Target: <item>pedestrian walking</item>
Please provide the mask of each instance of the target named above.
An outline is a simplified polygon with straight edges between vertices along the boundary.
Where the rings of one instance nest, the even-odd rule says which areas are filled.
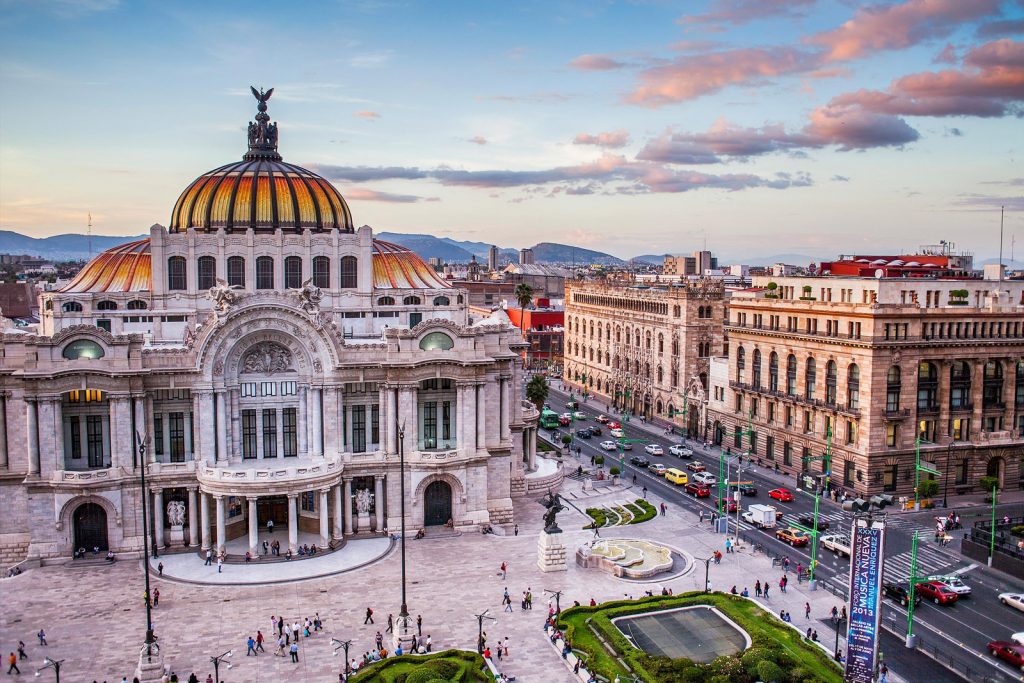
[[[502,574],[502,579],[504,580],[506,579],[507,569],[507,564],[503,561],[500,568],[501,576]]]
[[[218,556],[217,561],[217,567],[218,573],[222,573],[223,562],[223,558],[222,556]]]
[[[385,632],[393,632],[393,614],[389,613],[387,621],[387,627]]]
[[[294,663],[298,663],[299,659],[298,654],[298,647],[297,643],[293,643],[290,647],[290,651],[291,661]]]
[[[507,587],[505,587],[502,603],[505,606],[503,611],[511,612],[513,611],[510,596]]]
[[[159,599],[160,595],[159,588],[154,589],[153,603],[153,607],[157,607],[159,603]]]
[[[504,654],[506,658],[509,656],[509,638],[505,637],[503,645],[504,647]]]
[[[272,519],[268,519],[266,526],[268,534],[273,534],[274,528],[274,523]]]
[[[367,607],[365,615],[364,624],[370,623],[374,623],[372,618],[373,610],[369,607]]]
[[[831,612],[831,616],[833,624],[836,625],[838,622],[838,608],[835,606],[833,606]]]
[[[7,673],[9,676],[13,671],[19,675],[21,674],[20,670],[17,665],[17,658],[14,652],[10,652],[8,660],[9,666]]]
[[[532,610],[532,591],[529,586],[526,592],[526,606],[528,610]]]
[[[212,563],[212,551],[211,549],[207,549],[206,554],[205,566],[210,566]]]
[[[417,628],[418,634],[421,638],[422,636],[422,617],[421,615],[417,615]]]
[[[731,538],[727,538],[725,542],[725,546],[726,552],[727,554],[732,553],[732,543]]]
[[[285,637],[283,635],[279,637],[277,642],[278,646],[278,650],[275,654],[275,656],[279,656],[284,657],[285,648],[287,644]]]
[[[704,519],[704,514],[703,510],[700,510],[699,513],[699,523],[702,524]]]
[[[158,562],[158,575],[162,577],[164,566],[162,562]]]
[[[762,593],[761,583],[758,579],[755,584],[755,597],[761,597]]]
[[[786,593],[786,587],[788,582],[785,574],[784,576],[780,578],[779,585],[781,593]]]
[[[25,649],[26,646],[24,642],[19,640],[17,649],[19,657],[19,660],[27,660],[28,658]]]
[[[642,495],[644,499],[645,501],[646,499],[647,493],[647,489],[645,485],[642,489]]]
[[[46,635],[44,629],[41,628],[37,633],[37,637],[39,641],[40,646],[48,646],[46,639]]]
[[[518,536],[519,530],[518,524],[515,524],[514,527],[514,536]]]
[[[770,598],[769,597],[769,591],[770,585],[766,580],[763,586],[763,597],[766,599]]]
[[[256,643],[255,639],[250,635],[247,640],[247,649],[246,656],[258,656],[258,654],[255,647]]]
[[[258,630],[256,638],[256,650],[259,652],[266,652],[263,646],[264,638],[262,632]]]
[[[809,620],[810,619],[811,609],[809,602],[805,602],[805,618]]]
[[[283,615],[278,617],[277,625],[278,631],[279,636],[283,635],[283,632],[285,624],[284,620]]]
[[[666,515],[667,507],[665,503],[663,502],[660,507],[661,507],[661,515],[664,516]]]

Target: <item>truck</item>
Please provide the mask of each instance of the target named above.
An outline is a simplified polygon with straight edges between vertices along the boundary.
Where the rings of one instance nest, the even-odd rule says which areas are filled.
[[[776,510],[773,506],[758,504],[753,504],[748,507],[746,511],[741,514],[742,519],[754,526],[763,529],[770,529],[775,527],[776,523]]]

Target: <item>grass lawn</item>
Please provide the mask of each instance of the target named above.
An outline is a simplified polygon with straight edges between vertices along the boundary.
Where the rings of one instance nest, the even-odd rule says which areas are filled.
[[[490,674],[485,672],[484,659],[476,653],[460,650],[447,650],[429,655],[405,655],[398,657],[390,657],[361,671],[350,679],[350,683],[426,683],[434,681],[453,681],[461,683],[486,682],[492,681]]]
[[[593,607],[586,606],[571,608],[561,614],[557,623],[575,650],[583,652],[589,670],[612,680],[618,675],[625,681],[631,678],[625,664],[643,680],[652,683],[752,683],[756,681],[775,681],[782,683],[842,683],[842,671],[821,649],[804,641],[801,635],[750,600],[728,594],[692,592],[675,596],[657,596],[631,601],[616,601]],[[611,618],[680,607],[690,605],[713,605],[747,632],[752,642],[751,648],[737,655],[720,657],[705,665],[694,664],[691,660],[652,656],[633,647],[611,622]],[[614,658],[595,634],[594,630],[618,652]]]

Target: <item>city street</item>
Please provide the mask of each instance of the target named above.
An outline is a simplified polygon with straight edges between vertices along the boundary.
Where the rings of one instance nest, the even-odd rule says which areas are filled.
[[[1024,590],[1022,582],[971,561],[957,552],[959,538],[944,548],[934,542],[935,517],[947,513],[940,510],[905,513],[888,509],[884,575],[887,581],[905,581],[910,574],[912,534],[918,531],[917,576],[959,573],[972,589],[972,596],[947,607],[924,602],[914,611],[914,633],[920,638],[918,647],[956,661],[958,670],[977,680],[1021,680],[1020,673],[989,656],[984,646],[991,640],[1008,639],[1011,633],[1024,631],[1024,614],[999,603],[997,596],[1000,592]],[[663,428],[642,423],[638,417],[623,422],[620,413],[610,411],[605,403],[592,399],[579,405],[586,418],[558,431],[568,434],[583,426],[595,425],[595,418],[602,413],[622,423],[626,439],[633,442],[633,450],[625,453],[623,477],[660,494],[687,510],[713,512],[718,488],[712,487],[712,497],[698,499],[646,469],[632,466],[628,460],[635,454],[683,471],[691,461],[702,462],[710,473],[718,478],[720,450],[689,439],[685,444],[695,452],[692,460],[670,455],[668,447],[681,441],[681,436],[666,434]],[[738,481],[751,481],[758,489],[757,497],[743,497],[741,507],[753,503],[772,504],[781,511],[783,521],[814,513],[814,496],[798,490],[794,478],[745,462]],[[794,569],[798,562],[808,567],[812,548],[794,548],[776,539],[773,532],[761,531],[740,520],[740,540],[755,540],[775,555],[788,556]],[[822,588],[845,595],[849,569],[849,560],[819,547],[818,577]],[[602,450],[599,443],[612,438],[602,424],[602,434],[589,439],[574,438],[572,448],[582,447],[582,464],[589,468],[591,456],[605,455],[605,467],[616,466],[619,454]],[[853,517],[831,501],[821,498],[818,519],[829,521],[829,530],[850,534]],[[907,626],[907,611],[885,598],[883,620],[900,645]],[[951,500],[951,507],[960,513],[965,528],[977,517],[990,514],[990,507],[957,508]],[[552,410],[563,414],[568,394],[557,389],[552,385],[549,401]],[[768,490],[784,486],[795,495],[789,504],[768,498]],[[653,456],[643,451],[648,442],[662,445],[665,455]],[[735,512],[730,517],[730,533],[735,533]],[[1013,514],[1008,507],[999,514]]]

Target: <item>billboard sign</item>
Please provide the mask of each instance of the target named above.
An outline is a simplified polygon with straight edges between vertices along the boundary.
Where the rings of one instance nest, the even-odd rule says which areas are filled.
[[[851,547],[850,594],[849,618],[847,630],[847,656],[844,680],[859,683],[869,683],[873,680],[880,637],[881,595],[884,537],[884,522],[858,519],[854,522]]]

